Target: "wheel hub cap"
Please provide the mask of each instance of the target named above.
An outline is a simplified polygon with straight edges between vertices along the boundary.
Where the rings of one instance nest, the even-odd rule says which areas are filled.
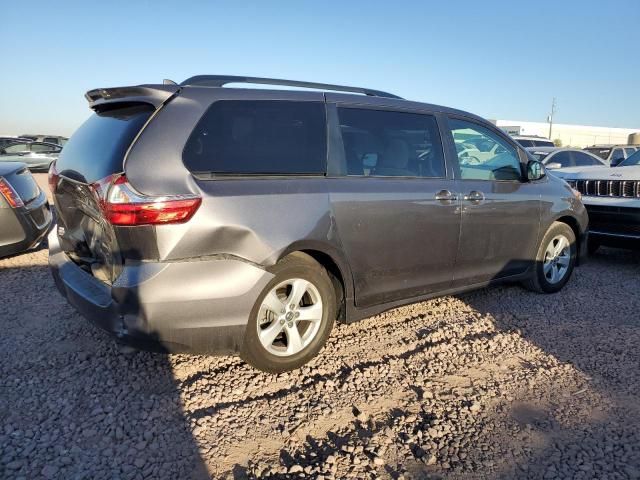
[[[265,295],[258,312],[257,333],[262,346],[271,354],[279,356],[289,356],[298,353],[307,347],[316,336],[320,328],[323,314],[323,305],[318,289],[308,280],[297,278],[284,281],[277,285]]]
[[[545,251],[545,255],[543,265],[543,272],[547,281],[552,284],[556,284],[563,280],[568,273],[571,257],[571,246],[569,240],[563,235],[556,235],[549,243]]]

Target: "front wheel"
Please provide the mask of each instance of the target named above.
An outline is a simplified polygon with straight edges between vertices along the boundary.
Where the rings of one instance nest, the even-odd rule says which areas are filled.
[[[324,268],[308,255],[301,253],[294,253],[284,258],[270,270],[275,276],[257,298],[248,322],[241,354],[244,360],[259,370],[271,373],[280,373],[298,368],[317,355],[326,342],[334,323],[336,315],[336,295],[331,279]]]
[[[577,251],[575,234],[568,225],[560,222],[554,222],[544,236],[538,250],[534,267],[534,271],[531,278],[523,283],[527,289],[541,293],[554,293],[560,291],[567,283],[574,269]]]

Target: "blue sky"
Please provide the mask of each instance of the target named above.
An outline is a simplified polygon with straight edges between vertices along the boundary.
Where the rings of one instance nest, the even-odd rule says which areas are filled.
[[[180,81],[194,74],[213,73],[279,77],[363,86],[389,91],[410,99],[461,108],[489,118],[544,121],[554,95],[558,103],[556,122],[633,128],[640,127],[640,58],[639,54],[640,4],[637,0],[585,1],[448,1],[278,2],[154,1],[52,2],[23,0],[3,3],[0,27],[0,53],[5,62],[0,79],[0,135],[34,132],[69,135],[90,114],[82,94],[90,88],[156,82],[169,78]]]

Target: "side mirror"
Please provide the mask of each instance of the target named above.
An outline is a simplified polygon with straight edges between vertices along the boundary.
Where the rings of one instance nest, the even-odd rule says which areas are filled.
[[[529,181],[536,181],[542,179],[546,174],[545,169],[542,163],[538,161],[532,160],[527,163],[527,177]]]
[[[562,166],[560,163],[556,162],[551,162],[547,164],[546,163],[545,167],[547,170],[558,169],[562,168]]]

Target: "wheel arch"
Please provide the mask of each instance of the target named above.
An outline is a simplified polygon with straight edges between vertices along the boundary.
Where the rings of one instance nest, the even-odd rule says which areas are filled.
[[[277,259],[278,261],[287,256],[296,252],[300,252],[310,256],[325,268],[332,278],[336,291],[336,295],[339,300],[338,311],[338,320],[345,320],[347,308],[345,303],[353,301],[353,281],[350,267],[341,252],[336,248],[322,242],[312,241],[303,241],[294,243],[280,253]]]
[[[580,253],[584,247],[583,243],[584,239],[584,233],[581,228],[580,224],[577,219],[573,216],[569,215],[561,215],[553,221],[563,223],[567,225],[571,228],[574,233],[576,240],[576,247],[578,254],[576,259],[579,265],[581,256]]]

